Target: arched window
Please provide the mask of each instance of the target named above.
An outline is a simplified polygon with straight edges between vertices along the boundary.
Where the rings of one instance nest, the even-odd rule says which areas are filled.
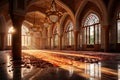
[[[100,21],[97,15],[96,14],[90,13],[85,20],[85,22],[83,24],[83,44],[89,45],[100,44],[101,44],[101,26]]]
[[[7,45],[10,46],[12,45],[12,39],[13,27],[10,27],[8,31],[7,40]]]
[[[120,43],[120,13],[118,13],[117,26],[117,43]]]
[[[67,26],[65,33],[65,36],[66,46],[71,46],[74,44],[73,40],[74,42],[73,38],[74,40],[73,36],[74,38],[73,33],[73,25],[71,21]]]
[[[22,46],[30,46],[31,42],[31,36],[30,35],[29,30],[26,26],[22,25]],[[12,34],[14,30],[13,27],[10,27],[8,31],[7,45],[10,46],[12,45]]]
[[[54,36],[54,48],[57,48],[58,46],[58,31],[57,27],[56,27],[53,34]]]
[[[22,25],[22,46],[30,46],[31,44],[31,38],[29,30],[26,26]]]

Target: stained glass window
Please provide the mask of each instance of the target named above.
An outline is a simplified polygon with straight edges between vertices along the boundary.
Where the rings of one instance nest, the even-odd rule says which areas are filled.
[[[74,39],[73,30],[73,26],[72,22],[70,22],[67,27],[67,29],[65,33],[67,34],[65,34],[66,36],[66,46],[72,46],[74,44],[74,40],[72,39]]]
[[[96,14],[90,13],[85,20],[84,24],[83,25],[83,44],[89,44],[87,45],[91,44],[90,45],[96,44],[100,44],[101,42],[101,25],[100,25],[98,16]]]

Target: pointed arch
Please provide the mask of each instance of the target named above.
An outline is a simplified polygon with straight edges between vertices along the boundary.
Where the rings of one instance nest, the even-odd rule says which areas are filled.
[[[60,0],[56,0],[56,3],[59,5],[64,9],[65,9],[70,16],[73,22],[73,25],[75,25],[75,16],[72,10],[61,1]]]
[[[64,14],[60,20],[60,34],[63,34],[64,30],[64,23],[68,15],[69,14],[65,13]]]
[[[74,32],[73,34],[74,27],[73,22],[70,20],[68,20],[65,25],[64,30],[64,40],[65,42],[64,43],[66,48],[72,48],[74,44]]]
[[[74,25],[75,25],[75,17],[73,11],[66,5],[61,1],[59,0],[55,0],[56,3],[68,12],[66,13],[69,14],[72,20]],[[31,8],[29,7],[32,6],[34,3],[40,1],[38,0],[31,0],[28,5],[27,8],[27,9]]]
[[[76,11],[76,13],[75,13],[76,26],[79,28],[79,26],[82,26],[79,24],[79,22],[82,22],[80,21],[81,20],[80,18],[83,16],[82,13],[84,12],[91,9],[91,10],[94,9],[93,11],[95,10],[94,7],[96,8],[97,12],[102,15],[101,16],[104,16],[101,18],[103,22],[104,25],[108,25],[110,23],[108,22],[108,13],[107,13],[107,8],[106,7],[102,0],[95,0],[94,2],[93,0],[83,0],[77,11]],[[92,8],[89,7],[87,8],[88,5],[88,3],[91,4],[91,6],[94,6]],[[86,9],[88,9],[86,10]]]

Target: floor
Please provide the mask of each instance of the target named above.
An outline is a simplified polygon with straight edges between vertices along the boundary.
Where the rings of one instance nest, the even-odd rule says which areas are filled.
[[[120,53],[106,53],[102,52],[84,51],[69,51],[61,50],[63,51],[55,50],[23,50],[22,53],[22,63],[21,74],[22,80],[120,80]],[[0,80],[12,80],[13,78],[14,70],[12,64],[12,60],[11,62],[12,57],[10,56],[11,52],[12,51],[1,51],[0,54]]]

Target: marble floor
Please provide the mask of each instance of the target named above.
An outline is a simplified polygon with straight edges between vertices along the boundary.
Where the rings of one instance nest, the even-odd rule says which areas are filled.
[[[22,53],[22,61],[21,67],[19,67],[21,71],[21,76],[20,76],[22,80],[120,80],[120,53],[106,53],[102,52],[84,51],[69,51],[61,50],[63,51],[55,50],[23,50]],[[13,80],[13,74],[17,74],[19,73],[14,73],[14,68],[12,64],[12,60],[11,51],[1,51],[0,54],[0,80]]]

